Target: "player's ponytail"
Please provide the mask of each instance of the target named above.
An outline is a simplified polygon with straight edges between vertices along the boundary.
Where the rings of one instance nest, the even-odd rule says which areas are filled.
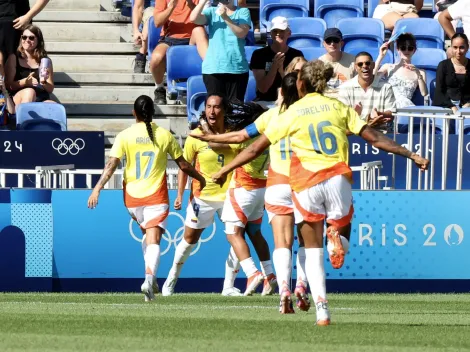
[[[140,95],[136,100],[134,104],[134,109],[137,119],[145,123],[148,135],[153,144],[155,143],[152,126],[151,124],[155,110],[154,103],[150,97],[145,95]]]
[[[294,71],[285,75],[282,81],[281,88],[282,102],[280,106],[280,112],[284,112],[286,110],[294,103],[299,100],[299,96],[297,87],[296,83],[297,81],[298,71]]]
[[[333,76],[334,71],[332,65],[326,64],[319,60],[314,60],[316,61],[311,61],[305,64],[300,71],[299,78],[303,85],[303,89],[304,93],[316,93],[323,94],[327,87],[327,83]]]

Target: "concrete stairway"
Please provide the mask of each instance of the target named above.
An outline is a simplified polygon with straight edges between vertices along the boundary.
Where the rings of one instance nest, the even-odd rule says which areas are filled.
[[[123,17],[113,9],[112,0],[61,0],[59,1],[50,1],[45,10],[36,17],[34,21],[43,31],[47,50],[53,62],[54,68],[54,80],[56,85],[54,97],[66,107],[69,130],[94,130],[105,131],[105,134],[111,136],[133,123],[131,111],[134,100],[141,94],[146,94],[153,98],[154,83],[150,74],[133,74],[133,61],[137,50],[132,41],[132,27],[129,18]],[[178,134],[186,133],[186,105],[167,105],[157,107],[158,124]]]

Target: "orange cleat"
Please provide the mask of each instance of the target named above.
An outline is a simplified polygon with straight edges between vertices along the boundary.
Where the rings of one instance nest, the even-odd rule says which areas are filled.
[[[291,292],[286,288],[284,288],[280,296],[280,303],[279,312],[282,314],[294,314],[295,312],[293,308],[293,306],[291,298]]]
[[[271,295],[274,293],[278,285],[276,277],[274,274],[270,274],[264,279],[263,290],[261,294],[262,296]]]
[[[296,286],[294,293],[297,299],[296,302],[297,307],[301,310],[307,312],[310,308],[310,301],[309,301],[307,289],[303,282],[299,282]]]
[[[328,242],[327,249],[329,254],[329,258],[332,266],[335,269],[339,269],[344,265],[345,252],[341,240],[340,235],[336,227],[331,226],[327,228],[326,236],[327,234]]]
[[[251,296],[256,290],[260,284],[264,281],[264,277],[262,273],[258,271],[256,273],[251,276],[247,279],[247,285],[245,293],[244,291],[244,296]]]

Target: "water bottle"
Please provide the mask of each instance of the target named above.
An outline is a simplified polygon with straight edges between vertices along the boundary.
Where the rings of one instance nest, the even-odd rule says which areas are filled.
[[[42,58],[41,61],[39,71],[40,80],[42,81],[46,81],[49,77],[49,73],[51,66],[51,60],[48,58]]]

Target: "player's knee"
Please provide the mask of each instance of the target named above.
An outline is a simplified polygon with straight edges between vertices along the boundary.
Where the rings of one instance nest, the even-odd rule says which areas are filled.
[[[253,236],[257,235],[261,235],[261,225],[262,224],[249,222],[246,227],[246,229],[250,237]]]
[[[225,225],[225,232],[230,242],[230,236],[242,236],[244,231],[244,227],[242,223],[240,222],[226,222]]]

